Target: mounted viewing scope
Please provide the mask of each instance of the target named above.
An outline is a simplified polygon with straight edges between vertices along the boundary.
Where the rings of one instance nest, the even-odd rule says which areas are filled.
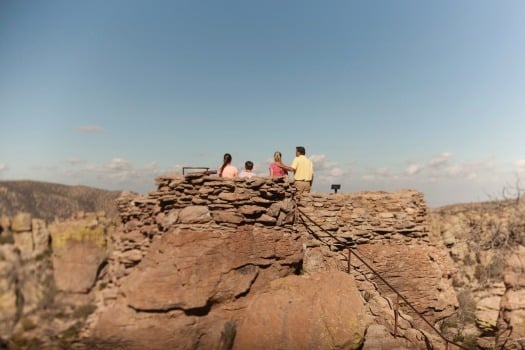
[[[332,184],[331,187],[332,190],[334,190],[334,193],[338,193],[337,192],[341,187],[341,185],[339,184]]]

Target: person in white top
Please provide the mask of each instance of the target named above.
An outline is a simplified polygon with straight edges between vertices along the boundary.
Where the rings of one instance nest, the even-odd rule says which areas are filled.
[[[257,175],[253,172],[253,162],[249,161],[246,161],[245,164],[245,168],[239,175],[239,177],[243,177],[250,178]]]

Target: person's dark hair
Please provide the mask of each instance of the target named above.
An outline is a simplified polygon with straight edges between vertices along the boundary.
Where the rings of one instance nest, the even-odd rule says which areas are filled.
[[[252,170],[253,168],[253,162],[249,161],[246,161],[245,164],[245,169],[248,170]]]
[[[305,155],[305,147],[301,146],[297,146],[296,149],[296,151],[300,153],[301,155]]]
[[[227,153],[225,153],[223,157],[223,163],[219,170],[219,176],[222,176],[223,169],[228,165],[231,164],[232,158],[231,154]]]

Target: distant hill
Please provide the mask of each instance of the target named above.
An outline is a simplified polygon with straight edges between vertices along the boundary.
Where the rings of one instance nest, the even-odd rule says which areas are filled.
[[[5,215],[12,216],[18,212],[22,211],[30,213],[33,217],[43,219],[48,222],[53,221],[56,217],[62,219],[71,217],[75,213],[79,211],[91,212],[94,211],[105,211],[107,216],[113,216],[117,214],[117,209],[115,204],[115,200],[121,193],[121,191],[111,191],[93,188],[85,186],[72,186],[60,184],[26,180],[20,181],[0,181],[0,215]]]

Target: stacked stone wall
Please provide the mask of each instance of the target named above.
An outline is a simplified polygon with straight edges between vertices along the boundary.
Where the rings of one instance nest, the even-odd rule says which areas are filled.
[[[114,249],[110,263],[114,280],[126,276],[142,259],[155,236],[174,228],[187,230],[231,232],[239,230],[255,231],[271,228],[288,233],[299,233],[309,238],[309,233],[315,232],[323,242],[328,243],[333,250],[343,249],[348,244],[361,244],[384,240],[407,241],[415,239],[426,240],[428,233],[426,221],[427,209],[423,196],[420,192],[409,190],[394,192],[361,192],[350,194],[307,194],[297,201],[295,185],[287,178],[277,178],[263,177],[227,179],[201,173],[163,176],[156,179],[157,190],[143,196],[130,193],[123,194],[117,202],[120,215],[121,226],[114,238]],[[305,216],[315,223],[304,220]]]
[[[427,207],[422,193],[412,190],[402,190],[395,192],[358,192],[350,194],[311,194],[302,198],[299,202],[299,209],[300,217],[296,219],[297,229],[305,233],[309,231],[318,235],[319,239],[329,244],[333,250],[339,250],[350,244],[365,244],[379,241],[406,242],[417,240],[421,242],[428,242]]]
[[[116,201],[120,215],[121,226],[114,238],[114,250],[110,260],[111,275],[115,281],[129,274],[132,268],[141,261],[151,244],[154,237],[174,227],[185,230],[231,232],[241,229],[256,231],[271,228],[291,233],[294,224],[295,204],[294,198],[295,188],[287,178],[265,178],[261,177],[249,178],[226,179],[201,173],[185,175],[162,176],[156,179],[157,189],[145,196],[138,196],[131,193],[125,193]]]

